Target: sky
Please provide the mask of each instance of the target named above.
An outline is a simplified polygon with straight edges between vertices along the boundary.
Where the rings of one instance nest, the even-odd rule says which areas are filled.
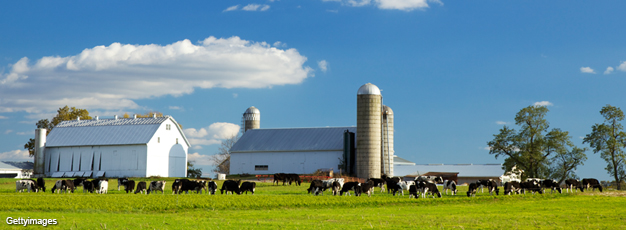
[[[395,118],[395,155],[417,163],[472,164],[502,163],[503,159],[489,154],[487,143],[505,125],[518,129],[514,121],[515,114],[526,106],[547,105],[550,127],[568,131],[575,146],[589,147],[582,139],[594,124],[604,122],[598,111],[607,104],[626,109],[623,86],[626,82],[626,1],[518,1],[378,0],[273,0],[259,1],[218,0],[214,1],[116,1],[94,2],[54,1],[0,1],[0,160],[32,160],[23,147],[29,138],[34,138],[35,123],[41,119],[51,119],[59,108],[65,106],[87,109],[91,116],[109,117],[154,111],[173,116],[182,126],[192,145],[188,156],[206,173],[211,170],[209,155],[216,153],[222,140],[238,133],[243,112],[252,105],[261,110],[261,128],[356,126],[356,92],[365,83],[376,84],[382,91],[384,103],[393,109]],[[579,176],[610,180],[599,154],[587,151],[588,160],[576,171]]]

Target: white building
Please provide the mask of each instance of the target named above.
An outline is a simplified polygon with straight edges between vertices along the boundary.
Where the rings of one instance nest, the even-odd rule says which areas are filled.
[[[275,129],[253,129],[247,130],[237,142],[231,147],[230,170],[230,174],[263,174],[286,173],[309,174],[313,173],[319,169],[332,169],[338,173],[341,159],[343,159],[344,149],[344,132],[347,130],[351,132],[356,132],[356,127],[326,127],[324,128],[297,128]]]
[[[15,162],[3,161],[5,162],[0,162],[0,178],[30,178],[32,174],[33,165],[32,162]]]
[[[148,177],[152,176],[169,177],[186,177],[187,152],[190,145],[178,123],[171,116],[159,117],[118,119],[116,115],[115,119],[101,119],[64,121],[59,124],[45,137],[44,164],[44,174],[49,177]]]

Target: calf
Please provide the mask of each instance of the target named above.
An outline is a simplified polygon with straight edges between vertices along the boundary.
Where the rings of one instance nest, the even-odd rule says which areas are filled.
[[[224,182],[221,189],[220,190],[223,195],[225,190],[227,195],[230,191],[232,195],[234,193],[240,195],[241,193],[239,186],[239,185],[241,182],[240,180],[234,181],[236,180],[226,180],[228,181],[224,181]]]
[[[128,178],[124,178],[126,177],[122,178],[117,178],[118,184],[117,189],[118,187],[118,191],[120,191],[120,186],[123,186],[128,180]]]
[[[593,178],[586,178],[582,180],[582,184],[580,185],[585,189],[587,189],[592,188],[594,192],[597,187],[601,193],[602,191],[602,187],[597,179]]]
[[[240,191],[241,193],[245,192],[247,194],[248,190],[253,195],[255,191],[256,183],[254,182],[243,182],[240,187]]]
[[[312,180],[310,186],[307,190],[309,194],[317,195],[321,193],[323,196],[323,192],[325,189],[323,181],[319,180]]]
[[[142,182],[138,182],[135,190],[135,194],[139,193],[144,194],[144,191],[147,195],[147,185],[145,181],[140,181]]]
[[[566,189],[569,194],[570,191],[575,193],[576,189],[580,189],[581,193],[583,190],[583,188],[579,180],[575,179],[569,179],[565,181],[566,187]]]
[[[562,193],[562,191],[557,181],[552,179],[545,179],[547,180],[542,180],[540,183],[542,189],[545,194],[545,188],[550,188],[552,193],[556,190],[560,193]]]
[[[470,197],[475,197],[475,196],[477,192],[478,188],[481,185],[478,183],[470,183],[468,187],[467,196]]]
[[[424,182],[423,187],[424,185],[424,191],[423,195],[427,197],[427,194],[431,194],[435,199],[435,195],[440,198],[442,197],[441,192],[439,192],[437,185],[434,183],[428,182]]]
[[[150,194],[150,192],[154,192],[156,194],[157,191],[161,191],[164,196],[164,189],[166,182],[167,181],[152,181],[149,186],[147,192],[147,194]]]
[[[353,190],[356,194],[358,190],[357,186],[360,186],[360,183],[358,182],[347,182],[346,184],[345,182],[340,192],[340,195],[344,195],[342,194],[346,193],[346,195],[351,195],[349,191],[352,190]]]
[[[499,195],[499,190],[497,184],[497,182],[493,180],[489,180],[487,183],[488,190],[490,195],[494,195],[493,194],[495,191],[496,195]]]
[[[443,184],[444,185],[443,187],[446,194],[448,194],[448,190],[450,190],[453,196],[457,194],[457,186],[455,181],[453,180],[445,180]]]
[[[208,184],[208,193],[212,195],[215,195],[215,193],[217,189],[217,184],[213,181],[209,181]]]
[[[511,193],[516,192],[514,193],[519,194],[520,188],[521,190],[520,182],[516,181],[508,181],[510,182],[506,182],[503,187],[504,187],[504,194],[507,195],[511,195]]]
[[[35,184],[33,181],[29,180],[20,180],[16,181],[16,192],[22,192],[25,190],[27,190],[30,194],[31,190],[35,191],[34,188]]]

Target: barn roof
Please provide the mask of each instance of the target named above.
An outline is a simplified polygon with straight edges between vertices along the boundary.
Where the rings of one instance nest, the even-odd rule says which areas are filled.
[[[19,168],[12,165],[4,162],[0,162],[0,171],[21,171],[22,169],[23,168]]]
[[[410,166],[400,165],[394,165],[394,173],[396,176],[413,175],[421,175],[430,172],[459,172],[458,177],[498,177],[503,175],[504,171],[501,164],[419,164]]]
[[[320,128],[293,128],[271,129],[251,129],[245,132],[237,142],[230,148],[231,152],[274,152],[297,151],[338,151],[343,150],[343,135],[344,131],[356,132],[356,127],[324,127]]]
[[[46,147],[78,146],[99,145],[115,145],[138,144],[145,144],[149,142],[163,122],[170,120],[175,124],[179,124],[170,116],[165,117],[105,119],[78,120],[64,121],[53,128],[47,137],[46,143]],[[178,130],[189,147],[189,142],[178,125],[175,125]]]

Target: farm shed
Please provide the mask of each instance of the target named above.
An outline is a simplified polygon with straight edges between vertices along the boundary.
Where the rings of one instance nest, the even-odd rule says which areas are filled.
[[[32,162],[20,162],[2,161],[4,162],[0,162],[0,178],[30,178],[31,174],[32,174],[33,164]]]
[[[356,132],[356,127],[325,127],[321,128],[295,128],[273,129],[253,129],[247,130],[235,144],[231,147],[230,170],[230,174],[263,174],[286,173],[308,174],[313,173],[319,169],[333,169],[338,172],[340,161],[343,157],[344,145],[344,132],[347,130],[351,132]]]
[[[471,183],[481,179],[493,179],[499,182],[499,178],[504,172],[501,164],[417,164],[415,165],[396,165],[396,175],[406,175],[409,177],[414,177],[420,175],[433,175],[452,178],[452,174],[457,174],[457,184]]]
[[[190,145],[178,123],[171,116],[159,117],[118,119],[116,115],[114,119],[100,119],[64,121],[56,126],[43,141],[45,145],[42,158],[44,162],[43,169],[46,176],[51,177],[148,177],[152,176],[169,177],[186,177],[187,152]]]

